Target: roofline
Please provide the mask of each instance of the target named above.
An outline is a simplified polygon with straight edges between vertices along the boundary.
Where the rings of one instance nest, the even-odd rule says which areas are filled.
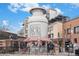
[[[79,16],[77,17],[76,17],[65,22],[71,22],[69,21],[77,20],[79,17]]]
[[[0,30],[0,32],[4,32],[10,34],[15,34],[16,35],[20,38],[27,38],[23,36],[19,36],[17,34],[5,31]]]
[[[15,33],[14,33],[6,31],[0,30],[0,32],[3,32],[11,34],[17,34]]]

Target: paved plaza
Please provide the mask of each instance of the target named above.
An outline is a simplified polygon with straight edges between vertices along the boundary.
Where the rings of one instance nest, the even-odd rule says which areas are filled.
[[[31,50],[26,52],[20,51],[17,52],[17,51],[13,53],[10,53],[0,54],[0,56],[75,56],[75,53],[67,52],[66,53],[63,49],[63,52],[54,52],[50,51],[49,53],[44,49],[46,48],[38,49],[37,49],[33,47]]]
[[[63,53],[54,54],[56,53],[52,54],[49,54],[45,53],[39,54],[33,55],[35,54],[28,54],[30,53],[26,54],[28,53],[24,54],[19,53],[13,54],[7,54],[9,53],[5,54],[0,54],[0,56],[75,56],[75,54],[74,53],[70,53],[62,52]]]

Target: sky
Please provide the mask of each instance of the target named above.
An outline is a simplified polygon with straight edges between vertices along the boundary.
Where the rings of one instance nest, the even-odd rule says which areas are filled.
[[[61,14],[65,16],[71,17],[69,18],[72,19],[78,17],[79,17],[79,4],[77,3],[69,3],[71,4],[67,3],[0,3],[0,27],[1,25],[4,26],[8,27],[11,32],[16,33],[18,32],[16,31],[18,31],[22,28],[22,24],[24,20],[26,20],[28,16],[32,16],[31,15],[29,12],[30,8],[35,7],[42,7],[46,9],[47,9],[51,8],[56,10]]]

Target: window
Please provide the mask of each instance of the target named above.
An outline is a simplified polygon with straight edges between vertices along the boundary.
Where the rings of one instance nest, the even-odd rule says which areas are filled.
[[[30,35],[33,36],[33,35],[36,36],[40,36],[41,34],[41,29],[39,24],[32,24],[34,25],[30,25]]]
[[[76,27],[74,27],[74,35],[76,32]]]
[[[49,27],[49,32],[52,31],[53,31],[53,27]]]
[[[77,43],[77,38],[74,38],[74,42]]]
[[[68,28],[67,30],[67,34],[70,34],[71,32],[71,28]]]
[[[79,26],[75,26],[77,27],[74,27],[74,32],[75,34],[79,33]]]

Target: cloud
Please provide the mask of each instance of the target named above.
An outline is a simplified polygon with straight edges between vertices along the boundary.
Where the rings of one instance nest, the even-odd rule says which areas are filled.
[[[18,23],[20,28],[24,27],[22,26],[23,22],[20,22]]]
[[[13,33],[17,33],[17,32],[20,28],[13,25],[11,25],[9,26],[10,30],[9,31]]]
[[[8,5],[8,9],[13,12],[15,13],[19,11],[17,10],[25,12],[29,12],[30,9],[36,7],[41,7],[47,9],[52,7],[49,5],[50,4],[40,6],[38,3],[12,3]]]
[[[19,31],[22,27],[23,29],[22,24],[22,22],[18,22],[17,25],[17,27],[15,24],[9,25],[10,32],[17,33],[17,31]]]
[[[39,7],[39,4],[37,3],[13,3],[9,5],[8,4],[8,9],[13,12],[17,12],[18,10],[27,12],[31,9],[29,8],[38,7]]]
[[[73,9],[74,8],[79,8],[79,3],[71,3]]]
[[[11,30],[11,32],[17,33],[19,30],[23,28],[22,24],[24,23],[22,22],[18,22],[17,25],[19,26],[15,27],[13,26],[15,25],[12,25],[10,26]],[[15,30],[15,31],[14,32],[14,30]]]
[[[17,10],[25,12],[29,12],[30,9],[35,7],[39,7],[44,8],[47,10],[47,9],[52,8],[49,4],[44,5],[44,4],[40,6],[38,3],[10,3],[12,4],[8,5],[8,9],[13,12],[15,13],[19,11]],[[58,14],[63,14],[63,13],[59,8],[55,8],[55,10],[56,10],[60,13]]]
[[[4,26],[8,26],[9,24],[7,20],[3,20],[2,23]]]
[[[13,4],[13,3],[9,5],[8,4],[8,9],[11,11],[16,13],[16,12],[20,7],[17,3]]]
[[[55,9],[59,14],[63,14],[64,12],[59,9],[60,8],[55,8]]]
[[[48,4],[46,5],[42,5],[43,8],[48,9],[52,7]]]
[[[74,6],[79,7],[79,3],[73,3]]]
[[[25,11],[28,12],[31,8],[38,7],[39,7],[39,4],[37,3],[30,3],[32,4],[27,3],[29,4],[25,4],[21,7],[25,7],[20,9],[21,11]]]

